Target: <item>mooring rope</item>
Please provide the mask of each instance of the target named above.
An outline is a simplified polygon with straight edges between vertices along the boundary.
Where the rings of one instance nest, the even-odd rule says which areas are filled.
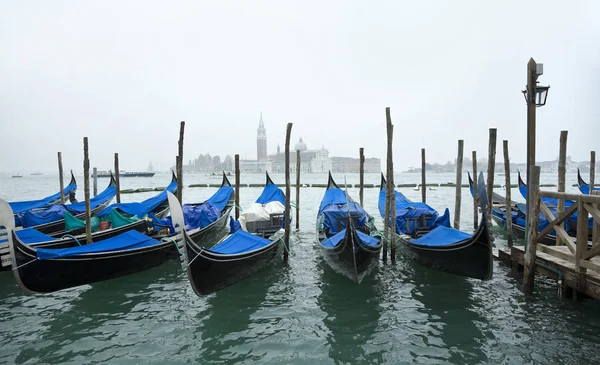
[[[75,237],[69,234],[65,235],[64,234],[61,238],[61,239],[66,238],[71,238],[75,240],[75,242],[77,242],[79,246],[82,246],[78,239]]]
[[[32,260],[15,268],[12,268],[13,272],[15,270],[18,270],[23,267],[29,264],[38,260],[40,259],[36,258]]]

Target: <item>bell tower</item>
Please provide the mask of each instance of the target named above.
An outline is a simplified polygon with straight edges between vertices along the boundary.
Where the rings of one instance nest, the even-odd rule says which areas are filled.
[[[265,161],[267,157],[267,143],[266,128],[264,127],[264,123],[262,115],[262,111],[261,110],[259,125],[257,131],[257,161]]]

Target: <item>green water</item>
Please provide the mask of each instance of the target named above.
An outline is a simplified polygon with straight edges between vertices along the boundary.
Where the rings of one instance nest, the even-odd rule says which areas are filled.
[[[310,364],[376,364],[380,363],[473,364],[598,364],[600,360],[600,305],[594,301],[576,302],[558,300],[556,282],[537,279],[534,297],[525,297],[521,291],[521,274],[495,262],[493,279],[485,282],[439,273],[404,260],[400,254],[395,265],[382,263],[357,286],[348,279],[332,271],[322,260],[315,246],[314,220],[323,189],[302,189],[300,232],[293,232],[290,262],[286,265],[279,261],[249,279],[215,294],[201,298],[194,294],[180,265],[175,261],[135,275],[46,295],[27,296],[17,287],[11,274],[0,273],[0,364],[207,364],[211,363]],[[427,194],[435,209],[454,205],[454,189],[440,188]],[[461,225],[467,230],[472,227],[472,204],[464,191]],[[377,217],[377,189],[367,189],[365,193],[365,207]],[[215,190],[207,189],[186,189],[186,200],[203,200]],[[242,189],[241,202],[245,207],[259,194],[260,188]],[[500,229],[495,228],[496,245],[505,245]],[[408,188],[404,193],[415,200],[420,193]],[[136,181],[123,183],[144,186],[148,181]],[[146,197],[140,194],[126,197],[132,201]],[[351,189],[350,194],[357,198],[357,189]],[[161,184],[157,175],[151,183]]]

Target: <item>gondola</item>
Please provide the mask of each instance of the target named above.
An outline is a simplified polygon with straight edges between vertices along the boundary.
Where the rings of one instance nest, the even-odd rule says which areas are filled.
[[[225,173],[223,173],[221,187],[208,199],[202,203],[186,204],[182,208],[186,230],[189,237],[197,244],[203,247],[212,244],[224,236],[226,233],[227,224],[230,213],[235,204],[235,193]],[[155,224],[169,227],[172,233],[174,233],[174,226],[171,216],[166,220],[153,219]]]
[[[23,290],[32,293],[48,293],[68,288],[115,278],[145,270],[158,265],[177,256],[176,243],[174,238],[159,241],[134,230],[128,231],[115,237],[81,246],[59,249],[34,248],[21,241],[15,233],[14,221],[10,207],[5,201],[0,201],[0,224],[6,228],[12,264],[12,270],[18,284]]]
[[[253,209],[251,215],[246,215],[245,230],[240,221],[235,221],[231,217],[230,234],[217,241],[203,240],[199,245],[185,229],[184,216],[182,209],[175,197],[169,194],[169,201],[172,221],[175,229],[180,257],[194,292],[199,296],[207,295],[227,287],[247,278],[271,262],[281,251],[282,242],[284,231],[282,227],[283,220],[278,212],[271,215],[267,225],[252,219],[264,215],[259,213],[257,208]],[[274,185],[267,174],[267,184],[258,200],[263,209],[276,207],[279,199],[284,193]],[[273,232],[271,225],[279,221],[277,231]]]
[[[16,223],[18,225],[20,225],[19,218],[19,214],[24,212],[33,210],[37,209],[41,209],[50,205],[60,202],[61,193],[59,192],[49,196],[42,199],[36,200],[23,201],[13,202],[8,202],[15,215]],[[74,176],[71,170],[71,178],[70,182],[63,190],[63,194],[65,198],[69,199],[72,203],[76,202],[74,198],[77,188],[77,184]]]
[[[577,170],[578,188],[582,194],[590,194],[590,189],[589,184],[585,182],[581,176],[580,171],[578,168]],[[597,191],[600,190],[600,187],[596,186],[595,185],[593,191]]]
[[[526,226],[526,207],[524,203],[516,203],[513,201],[510,208],[512,220],[512,228],[514,237],[525,238]],[[506,229],[506,215],[507,209],[506,198],[494,192],[492,198],[492,219],[497,225]],[[555,245],[556,241],[556,237],[553,231],[544,238],[541,243],[548,245]],[[547,221],[541,213],[540,217],[541,218],[539,231],[544,228]],[[469,183],[471,195],[473,196],[473,180],[469,173],[468,174]]]
[[[358,284],[377,261],[382,247],[382,240],[376,237],[379,233],[374,224],[374,218],[367,213],[360,205],[352,200],[345,191],[339,188],[329,172],[328,184],[318,212],[316,227],[318,245],[323,255],[333,269],[349,277]]]
[[[65,212],[68,212],[78,219],[85,219],[85,202],[78,202],[71,204],[57,204],[51,205],[42,210],[24,211],[20,217],[20,223],[23,228],[34,228],[43,233],[53,237],[59,237],[65,234],[65,222],[64,218]],[[90,199],[90,207],[92,216],[108,207],[116,194],[116,182],[113,176],[106,189],[96,196]]]
[[[577,236],[577,212],[575,212],[563,223],[563,227],[570,236],[575,237]],[[541,197],[541,199],[549,209],[555,217],[558,215],[558,198]],[[521,177],[520,173],[519,171],[518,176],[519,191],[523,198],[527,200],[527,186]],[[539,230],[543,229],[550,223],[544,214],[540,211],[539,218]],[[588,223],[589,233],[588,240],[592,239],[593,218],[588,216]],[[567,208],[577,203],[572,200],[564,200],[564,207]],[[526,204],[519,204],[518,206],[522,213],[526,214]],[[556,244],[554,240],[551,244],[552,245]],[[550,232],[554,235],[554,231]]]
[[[485,185],[481,175],[478,191],[483,198],[479,200],[482,211],[481,223],[475,232],[471,234],[454,229],[449,226],[449,213],[447,208],[444,215],[440,216],[434,209],[423,203],[412,202],[399,192],[395,191],[396,208],[396,233],[400,242],[400,246],[408,256],[424,266],[449,273],[484,280],[491,279],[493,270],[492,243],[484,207],[488,204],[485,195]],[[385,203],[386,181],[382,174],[379,201],[380,214],[385,217]]]
[[[141,202],[112,204],[92,219],[103,222],[111,228],[96,231],[92,233],[92,240],[96,242],[117,236],[127,231],[134,230],[146,234],[153,234],[145,218],[149,213],[155,217],[164,217],[168,211],[168,204],[166,192],[175,192],[177,188],[177,178],[173,173],[171,183],[160,194]],[[53,237],[40,232],[34,228],[27,228],[16,231],[17,237],[24,243],[36,248],[51,248],[55,249],[73,247],[85,244],[85,222],[71,216],[65,225],[74,224],[74,229],[66,231],[63,237]],[[0,271],[10,270],[11,262],[9,257],[2,261]],[[9,246],[6,242],[0,242],[0,250]]]

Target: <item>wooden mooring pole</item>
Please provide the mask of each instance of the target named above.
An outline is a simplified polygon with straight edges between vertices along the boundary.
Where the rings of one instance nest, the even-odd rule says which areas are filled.
[[[497,133],[497,129],[493,128],[489,128],[489,144],[488,159],[487,182],[487,187],[486,191],[488,200],[488,202],[491,202],[493,198],[493,188],[494,184],[495,166],[496,145]],[[487,218],[489,223],[491,224],[492,205],[491,203],[487,205]]]
[[[293,123],[288,123],[286,130],[285,153],[285,169],[286,191],[285,195],[286,199],[284,219],[285,220],[284,243],[284,263],[288,262],[289,253],[290,245],[290,238],[291,214],[290,216],[291,207],[290,196],[291,192],[290,185],[291,185],[290,178],[290,140],[292,128]]]
[[[84,162],[83,166],[84,170],[84,187],[85,209],[86,233],[86,240],[87,244],[92,243],[91,230],[91,217],[90,200],[89,171],[90,165],[89,161],[88,144],[88,137],[83,137],[84,151]]]
[[[530,170],[535,165],[536,135],[536,105],[534,95],[536,95],[537,64],[533,58],[530,58],[527,65],[527,95],[529,95],[527,102],[527,168],[526,166],[527,173],[526,182],[528,186],[532,183],[530,179],[531,178]],[[527,211],[527,220],[529,220],[531,216],[531,207],[533,206],[532,202],[531,189],[528,188],[526,201]]]
[[[458,151],[456,163],[456,188],[455,203],[454,224],[454,228],[458,230],[460,229],[460,213],[461,209],[462,187],[462,172],[463,158],[463,154],[464,140],[458,140]]]
[[[239,191],[240,187],[240,175],[239,158],[239,154],[235,154],[234,158],[235,174],[235,217],[236,221],[239,217],[240,213]]]
[[[530,211],[531,215],[528,220],[527,227],[527,232],[528,232],[525,251],[524,266],[523,289],[526,295],[531,295],[533,291],[537,245],[538,225],[540,207],[539,185],[540,171],[540,166],[532,166],[530,169],[531,176],[530,183],[527,188],[530,192],[530,196],[532,204]]]
[[[595,180],[595,172],[596,160],[595,151],[591,151],[590,154],[590,177],[589,190],[591,196],[594,192]],[[599,233],[598,229],[597,224],[593,224],[592,229],[592,243],[593,245],[597,244]]]
[[[182,204],[183,184],[183,153],[184,137],[185,121],[180,121],[180,128],[178,146],[178,157],[179,163],[177,169],[177,197],[181,205]]]
[[[121,203],[120,194],[120,177],[119,162],[119,158],[118,153],[114,153],[114,169],[115,173],[116,189],[116,197],[117,203]]]
[[[59,178],[60,198],[61,204],[65,204],[64,187],[63,169],[62,160],[62,154],[61,152],[57,152],[58,164],[59,174]]]
[[[97,196],[97,169],[95,166],[93,169],[92,180],[93,178],[93,195],[96,196]]]
[[[426,204],[426,165],[425,148],[421,149],[421,174],[422,202]]]
[[[300,226],[299,224],[300,218],[300,190],[301,186],[300,182],[301,164],[301,157],[300,150],[297,150],[296,153],[296,210],[296,230],[299,230]]]
[[[384,235],[388,240],[390,247],[390,254],[392,263],[395,263],[396,252],[394,243],[396,222],[395,217],[395,200],[394,187],[395,189],[393,170],[393,153],[392,149],[393,143],[393,126],[391,118],[391,110],[387,106],[386,111],[387,148],[387,162],[386,203]],[[383,261],[387,263],[387,245],[384,244],[383,251]]]
[[[361,207],[364,207],[364,154],[364,148],[360,146],[359,151],[359,184],[360,182],[359,189],[359,199]]]
[[[565,192],[566,186],[565,180],[566,178],[566,155],[567,143],[568,131],[561,131],[560,136],[559,158],[558,167],[558,192]],[[565,203],[564,199],[558,199],[557,216],[558,216],[564,211],[564,207]],[[556,235],[556,245],[564,245],[564,243],[560,237],[560,235]]]
[[[478,229],[479,207],[479,203],[477,187],[478,181],[477,183],[478,178],[477,173],[477,156],[476,151],[472,151],[472,160],[473,178],[472,176],[473,184],[473,192],[474,214],[474,231]]]
[[[505,171],[506,200],[505,215],[506,220],[507,236],[507,244],[510,249],[513,245],[512,214],[511,185],[510,168],[510,164],[508,144],[508,140],[503,140],[504,165]],[[491,206],[493,198],[488,198]]]

